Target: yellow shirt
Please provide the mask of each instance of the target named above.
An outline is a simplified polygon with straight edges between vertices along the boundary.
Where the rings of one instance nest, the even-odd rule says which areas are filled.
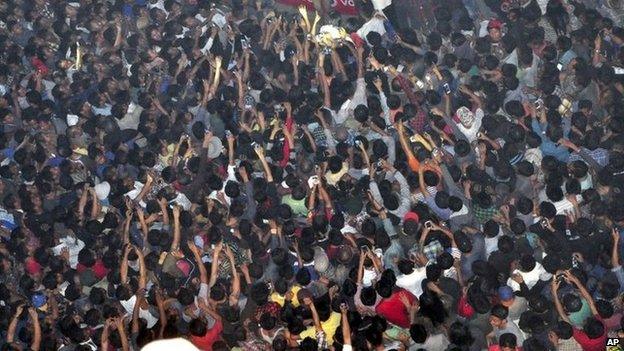
[[[330,171],[326,172],[325,177],[328,184],[332,185],[336,185],[341,178],[348,172],[349,168],[348,164],[343,162],[343,164],[341,170],[337,173],[335,173],[335,174]]]
[[[291,305],[292,303],[293,307],[298,307],[300,304],[297,298],[297,294],[300,289],[301,291],[301,287],[297,285],[296,285],[292,287],[291,287],[290,291],[293,295],[293,299],[291,301]],[[275,292],[270,296],[270,300],[277,303],[281,306],[283,306],[285,301],[284,296],[276,292]]]
[[[333,338],[336,332],[336,330],[340,324],[341,320],[341,314],[334,312],[332,312],[329,318],[325,321],[321,323],[322,328],[326,335],[328,344],[330,346],[333,342]],[[316,330],[314,326],[311,326],[298,335],[302,341],[305,337],[310,337],[316,340]]]

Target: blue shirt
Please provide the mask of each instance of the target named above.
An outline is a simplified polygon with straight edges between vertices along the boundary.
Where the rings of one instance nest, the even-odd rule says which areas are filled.
[[[558,145],[546,136],[546,128],[540,124],[537,120],[533,120],[531,125],[534,132],[540,136],[542,142],[540,148],[544,156],[553,156],[558,160],[563,162],[567,162],[570,154],[567,148],[561,145]],[[566,124],[566,121],[569,121],[569,118],[564,119],[564,120],[564,137],[568,138],[567,137],[569,133],[569,125]]]

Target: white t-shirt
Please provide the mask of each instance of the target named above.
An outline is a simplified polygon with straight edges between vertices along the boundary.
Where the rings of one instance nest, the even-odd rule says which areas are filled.
[[[392,1],[393,0],[372,0],[372,3],[375,10],[379,10],[380,11],[391,5]]]
[[[565,198],[561,200],[553,203],[556,209],[556,214],[561,215],[565,215],[566,211],[573,211],[574,209],[574,205],[566,198]]]
[[[363,272],[362,285],[366,287],[368,287],[372,285],[373,281],[377,276],[377,274],[375,270],[369,269],[364,268]]]
[[[359,29],[357,30],[357,34],[364,40],[366,40],[366,36],[371,32],[376,32],[383,36],[386,32],[384,25],[382,20],[376,17],[373,17],[367,22]]]
[[[519,270],[516,270],[512,273],[516,274],[520,274],[528,288],[530,289],[540,280],[548,281],[552,276],[552,274],[548,273],[538,261],[533,270],[529,272],[523,272]],[[520,285],[509,277],[507,284],[515,291],[520,291]]]
[[[484,242],[485,240],[486,260],[490,255],[490,254],[498,249],[498,241],[501,235],[500,232],[494,237],[492,238],[485,237]]]
[[[413,294],[414,296],[419,297],[423,293],[422,288],[422,282],[426,277],[426,269],[423,267],[419,268],[414,268],[414,271],[410,274],[407,275],[403,274],[397,277],[396,285],[407,290]]]
[[[154,317],[149,311],[139,308],[139,317],[145,319],[147,323],[147,328],[151,328],[158,322],[158,318]],[[123,307],[127,314],[132,315],[136,301],[136,295],[133,295],[130,299],[126,300],[119,300],[120,303]]]
[[[465,127],[462,123],[457,123],[458,128],[465,136],[469,142],[477,141],[477,133],[478,133],[482,123],[482,118],[484,117],[484,113],[482,109],[478,108],[474,113],[474,120],[472,124],[469,128]]]

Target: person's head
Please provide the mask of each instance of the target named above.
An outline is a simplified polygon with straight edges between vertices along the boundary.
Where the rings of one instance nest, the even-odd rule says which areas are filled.
[[[515,351],[517,346],[517,338],[515,334],[511,333],[505,333],[501,335],[500,335],[498,344],[500,348],[501,351]]]
[[[449,328],[449,340],[452,344],[457,345],[459,349],[469,349],[472,344],[474,343],[475,339],[467,325],[460,322],[453,322]]]
[[[277,322],[276,318],[268,313],[263,313],[260,318],[259,324],[262,329],[267,330],[273,330],[275,327]]]
[[[567,340],[573,337],[573,329],[572,325],[565,321],[559,321],[553,327],[549,333],[549,339],[552,341],[557,341],[552,343],[557,346],[558,340]]]
[[[491,42],[496,43],[500,41],[502,37],[502,24],[499,20],[495,19],[491,20],[490,20],[487,26],[488,35]]]
[[[564,309],[568,314],[574,313],[580,311],[582,307],[582,301],[580,297],[573,293],[569,293],[565,295],[564,295],[561,301]]]
[[[374,287],[370,286],[372,287],[366,287],[362,288],[360,295],[360,299],[361,303],[365,306],[374,306],[377,298],[377,293]]]
[[[598,319],[592,316],[592,317],[587,318],[583,326],[583,331],[589,339],[597,339],[604,335],[605,331],[605,327],[603,323]]]
[[[197,337],[202,337],[206,335],[208,329],[207,328],[206,323],[203,319],[199,318],[195,318],[190,322],[189,327],[190,334]]]
[[[490,312],[490,316],[489,321],[492,326],[496,329],[502,329],[506,326],[508,314],[508,308],[500,304],[493,306]]]
[[[534,268],[535,270],[536,263],[535,258],[530,254],[524,254],[526,255],[522,255],[519,261],[519,269],[523,272],[531,272]]]
[[[415,343],[422,344],[427,340],[428,334],[426,328],[421,324],[412,324],[409,330],[411,338]]]
[[[397,266],[398,266],[399,271],[403,274],[408,275],[412,273],[414,268],[414,263],[410,260],[403,259],[401,260],[400,260]]]

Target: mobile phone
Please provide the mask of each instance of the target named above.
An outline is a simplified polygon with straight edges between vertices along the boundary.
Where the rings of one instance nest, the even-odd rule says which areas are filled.
[[[563,67],[564,66],[560,63],[558,63],[557,66],[556,65],[558,71],[561,71]]]
[[[355,140],[355,145],[359,147],[360,145],[361,147],[361,141],[359,140]]]
[[[540,224],[544,227],[546,227],[548,224],[548,219],[544,218],[543,218],[540,220]]]
[[[433,223],[432,222],[428,220],[428,222],[427,220],[424,224],[425,228],[430,229],[433,227]]]
[[[452,92],[451,91],[450,87],[448,83],[444,83],[443,86],[444,90],[446,95],[448,95]]]
[[[537,110],[541,110],[543,106],[543,100],[541,99],[537,99],[534,103],[535,107]]]
[[[226,137],[230,137],[232,134],[230,130],[225,130],[225,133]]]
[[[438,148],[434,148],[431,152],[431,153],[433,157],[438,157],[439,154],[440,156],[440,150]]]

